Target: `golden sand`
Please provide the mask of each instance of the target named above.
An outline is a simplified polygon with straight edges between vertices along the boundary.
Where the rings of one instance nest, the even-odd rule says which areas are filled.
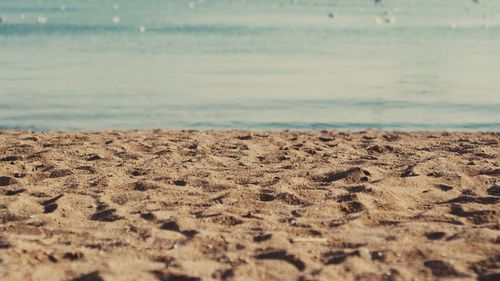
[[[415,133],[378,131],[350,132],[327,131],[318,132],[180,131],[157,130],[151,131],[83,133],[71,132],[36,133],[20,132],[0,132],[0,280],[298,280],[461,280],[500,280],[500,192],[499,133]]]

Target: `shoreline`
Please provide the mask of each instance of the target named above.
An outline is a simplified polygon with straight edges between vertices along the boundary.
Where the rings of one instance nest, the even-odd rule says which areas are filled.
[[[227,126],[218,126],[215,124],[205,126],[169,127],[123,128],[120,127],[111,129],[107,128],[100,129],[68,128],[63,127],[59,129],[27,127],[0,127],[0,133],[5,132],[42,133],[95,133],[124,132],[135,132],[139,131],[144,132],[164,131],[177,132],[232,132],[237,131],[260,132],[301,132],[305,133],[310,132],[337,132],[356,133],[368,131],[394,132],[411,133],[500,133],[500,125],[495,123],[475,124],[463,127],[459,127],[455,125],[449,126],[428,125],[424,126],[416,124],[415,126],[404,127],[384,125],[381,127],[374,127],[364,123],[357,125],[341,126],[339,127],[327,123],[316,128],[314,124],[296,126],[278,126],[274,128],[268,124],[256,126]]]
[[[0,280],[373,280],[436,280],[444,278],[471,280],[493,280],[499,276],[500,248],[500,132],[396,131],[373,130],[353,131],[334,131],[176,130],[147,130],[80,132],[48,132],[0,131]]]
[[[305,134],[312,133],[332,134],[339,133],[344,134],[383,133],[419,134],[487,134],[500,135],[500,131],[494,130],[486,130],[478,131],[474,130],[440,129],[433,130],[429,129],[402,129],[368,128],[359,129],[355,128],[350,128],[342,129],[338,128],[324,129],[305,129],[283,128],[270,129],[234,128],[159,128],[141,128],[137,129],[115,129],[79,130],[81,129],[68,130],[64,129],[60,130],[43,130],[15,129],[0,129],[0,134],[57,134],[98,134],[121,133],[142,133],[146,134],[159,133],[242,133],[267,133],[271,134],[280,133],[296,133]]]

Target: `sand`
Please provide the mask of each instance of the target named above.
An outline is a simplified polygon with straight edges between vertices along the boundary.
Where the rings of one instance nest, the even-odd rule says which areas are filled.
[[[350,132],[326,131],[320,132],[180,131],[157,130],[149,131],[83,133],[79,132],[54,132],[48,133],[0,132],[0,280],[298,280],[500,280],[500,133],[415,133],[378,131]]]

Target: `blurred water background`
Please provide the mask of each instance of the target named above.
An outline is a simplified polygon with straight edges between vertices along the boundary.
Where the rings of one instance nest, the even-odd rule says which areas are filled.
[[[53,130],[84,130],[162,128],[202,129],[213,128],[276,129],[354,129],[377,128],[423,130],[500,130],[500,0],[382,0],[378,4],[371,0],[124,0],[0,0],[0,129]]]

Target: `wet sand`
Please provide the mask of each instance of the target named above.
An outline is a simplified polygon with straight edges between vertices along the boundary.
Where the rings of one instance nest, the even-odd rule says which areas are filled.
[[[301,280],[491,280],[500,280],[500,133],[419,133],[371,131],[345,133],[336,131],[311,132],[179,131],[158,130],[150,131],[83,133],[69,132],[37,133],[0,131],[0,280]]]

